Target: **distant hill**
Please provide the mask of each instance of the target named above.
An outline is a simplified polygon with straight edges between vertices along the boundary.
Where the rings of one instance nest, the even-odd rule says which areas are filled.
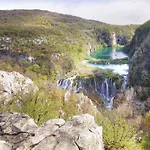
[[[104,46],[110,46],[112,33],[115,33],[116,37],[120,38],[125,39],[125,43],[129,43],[134,34],[134,32],[138,25],[125,25],[127,26],[112,25],[100,22],[99,21],[87,20],[77,17],[69,15],[65,15],[48,11],[34,10],[0,10],[0,48],[1,56],[0,69],[7,70],[15,70],[29,75],[33,73],[48,77],[55,79],[58,75],[62,75],[72,70],[79,66],[81,62],[88,54],[89,49],[98,49]],[[34,58],[34,62],[28,61],[29,56],[33,56],[31,57]]]

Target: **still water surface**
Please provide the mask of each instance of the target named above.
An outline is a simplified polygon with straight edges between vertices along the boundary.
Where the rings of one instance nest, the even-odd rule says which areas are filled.
[[[93,58],[100,59],[118,59],[127,58],[128,57],[123,51],[122,53],[122,48],[114,48],[111,47],[107,48],[101,49],[91,53],[91,57]]]
[[[109,47],[111,48],[107,48],[96,51],[91,53],[91,57],[93,58],[100,59],[108,60],[113,59],[121,59],[129,57],[124,53],[123,53],[121,48],[115,48]],[[126,75],[128,74],[129,66],[128,64],[94,64],[88,63],[89,66],[93,67],[97,67],[103,69],[109,69],[113,71],[115,73],[117,73],[121,75]]]

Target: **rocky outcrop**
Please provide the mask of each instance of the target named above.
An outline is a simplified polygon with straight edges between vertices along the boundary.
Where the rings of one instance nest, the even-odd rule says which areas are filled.
[[[103,45],[105,43],[108,47],[112,46],[116,46],[117,44],[121,45],[125,45],[129,44],[129,43],[131,40],[131,38],[130,38],[128,33],[121,35],[115,32],[100,31],[97,31],[96,33],[97,37],[97,41],[101,44]]]
[[[62,119],[53,119],[48,121],[43,125],[39,127],[34,123],[33,119],[29,118],[27,115],[15,113],[7,113],[3,114],[0,114],[0,148],[2,147],[3,149],[8,150],[29,150],[27,149],[34,150],[82,150],[102,150],[103,148],[102,137],[102,127],[97,126],[94,121],[94,117],[91,116],[87,114],[84,114],[79,116],[75,116],[69,121],[65,121]]]
[[[32,80],[26,77],[25,77],[19,73],[17,72],[12,72],[0,71],[0,98],[5,100],[6,103],[6,98],[8,102],[11,99],[12,95],[17,95],[15,94],[21,93],[25,94],[31,92],[29,91],[33,91],[37,90],[37,88],[34,84]]]
[[[126,49],[127,49],[131,59],[129,67],[129,79],[128,77],[129,86],[135,87],[134,88],[137,94],[137,97],[141,100],[146,100],[150,95],[150,56],[150,21],[148,21],[148,22],[144,24],[136,30],[135,34],[131,43]]]
[[[132,40],[131,43],[127,49],[129,51],[128,53],[130,54],[131,60],[129,72],[129,81],[131,86],[139,86],[148,87],[150,84],[150,80],[149,76],[150,70],[150,61],[149,63],[150,57],[150,51],[149,53],[150,47],[150,21],[148,21],[148,22],[144,24],[136,30],[135,35]]]
[[[130,58],[132,58],[134,54],[139,48],[144,41],[148,35],[150,31],[150,21],[149,21],[145,23],[136,30],[134,35],[129,45],[124,48],[125,52],[127,52]]]
[[[125,45],[130,44],[128,43],[132,40],[131,39],[128,35],[120,36],[118,35],[116,38],[117,44],[121,45]]]
[[[150,47],[150,32],[149,34],[141,44],[137,49],[136,47],[136,51],[135,51],[131,61],[129,73],[129,77],[130,85],[134,86],[136,85],[145,86],[149,86],[150,84],[150,61],[149,63],[150,57],[150,51],[149,53]]]

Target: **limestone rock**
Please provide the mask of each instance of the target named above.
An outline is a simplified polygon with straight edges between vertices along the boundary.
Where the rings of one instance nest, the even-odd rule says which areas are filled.
[[[88,150],[101,150],[102,148],[102,128],[97,126],[94,121],[94,118],[91,116],[87,114],[79,116],[74,116],[71,121],[66,122],[66,123],[55,132],[53,136],[50,136],[45,139],[32,149],[35,150],[47,150],[47,145],[49,146],[48,148],[58,150],[81,150],[79,149]],[[44,148],[43,146],[44,144]]]
[[[15,113],[8,113],[2,114],[1,112],[0,117],[0,140],[3,140],[7,142],[12,144],[14,149],[15,148],[18,147],[22,142],[23,141],[27,139],[27,137],[32,136],[33,132],[37,127],[38,126],[34,123],[33,119],[29,118],[27,115]]]
[[[38,89],[37,88],[34,84],[32,80],[26,77],[25,77],[19,73],[17,72],[12,72],[0,71],[0,98],[3,99],[1,98],[9,100],[12,95],[16,95],[18,93],[24,93],[22,94],[29,93],[30,91],[34,91]]]
[[[12,148],[11,144],[8,143],[4,141],[0,141],[0,150],[12,150]]]
[[[33,120],[26,115],[22,114],[14,113],[8,113],[2,114],[1,112],[0,117],[0,141],[0,146],[3,147],[1,146],[8,148],[5,150],[10,150],[14,149],[19,150],[25,150],[29,149],[36,150],[87,150],[102,150],[103,148],[102,135],[102,127],[97,126],[95,122],[94,121],[94,117],[91,116],[87,114],[85,114],[78,116],[74,116],[70,121],[66,121],[66,122],[62,119],[53,119],[46,122],[46,123],[39,127],[35,124]]]

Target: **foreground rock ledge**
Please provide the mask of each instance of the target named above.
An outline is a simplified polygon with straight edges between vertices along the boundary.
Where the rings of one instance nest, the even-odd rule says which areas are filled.
[[[66,121],[62,119],[53,119],[48,121],[43,125],[39,127],[35,124],[33,119],[29,118],[27,115],[15,113],[1,113],[0,116],[0,149],[3,150],[101,150],[103,149],[102,136],[102,127],[97,126],[95,122],[94,121],[94,117],[91,116],[87,114],[85,114],[78,116],[74,116],[70,121]]]

